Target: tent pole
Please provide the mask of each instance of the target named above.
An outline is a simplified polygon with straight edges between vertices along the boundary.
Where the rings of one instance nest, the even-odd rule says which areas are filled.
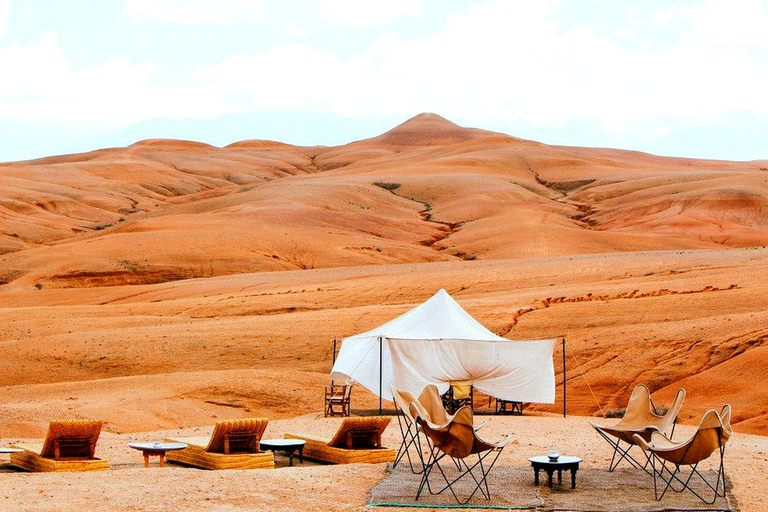
[[[380,361],[379,368],[379,415],[382,415],[382,383],[383,363],[382,359],[383,355],[382,342],[382,338],[380,335],[379,340],[379,363]]]
[[[335,365],[336,358],[337,342],[337,338],[333,338],[333,350],[332,363],[334,367]],[[331,384],[332,387],[334,385],[334,381],[332,379]]]
[[[566,381],[567,383],[566,374],[566,364],[565,341],[565,337],[562,337],[562,341],[563,373],[563,417],[566,418]]]

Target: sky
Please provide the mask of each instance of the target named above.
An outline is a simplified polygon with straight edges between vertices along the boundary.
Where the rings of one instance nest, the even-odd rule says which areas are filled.
[[[611,0],[548,1],[352,0],[0,0],[0,162],[127,145],[142,139],[163,137],[196,140],[221,146],[243,139],[272,139],[302,145],[335,145],[377,135],[421,112],[433,112],[461,125],[489,129],[552,144],[633,149],[658,154],[734,160],[768,159],[768,0],[627,1]]]

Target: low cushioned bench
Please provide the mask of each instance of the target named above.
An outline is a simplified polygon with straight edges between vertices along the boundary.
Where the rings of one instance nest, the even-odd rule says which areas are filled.
[[[347,418],[343,420],[334,436],[329,440],[311,435],[286,433],[284,437],[288,439],[298,439],[306,441],[303,453],[305,458],[338,464],[391,462],[395,460],[396,450],[381,446],[381,435],[391,421],[391,417],[378,417]]]
[[[269,420],[265,418],[249,419],[225,420],[217,422],[210,437],[189,437],[167,438],[165,442],[177,442],[187,444],[187,448],[166,454],[166,460],[195,467],[214,470],[231,469],[253,469],[274,468],[274,454],[270,452],[260,452],[259,447],[260,441]]]
[[[33,472],[78,472],[107,470],[109,466],[108,461],[95,458],[95,447],[104,422],[93,420],[60,420],[50,422],[46,437],[42,443],[18,444],[13,446],[25,451],[11,454],[10,459],[11,465]]]

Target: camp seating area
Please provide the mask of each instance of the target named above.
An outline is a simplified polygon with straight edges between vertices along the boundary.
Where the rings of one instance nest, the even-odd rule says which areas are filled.
[[[13,447],[25,450],[11,455],[11,465],[33,472],[67,472],[98,471],[107,470],[109,466],[108,461],[96,458],[95,453],[96,444],[103,425],[103,421],[91,420],[60,420],[50,422],[45,440],[38,444],[17,444]]]
[[[182,464],[205,469],[217,470],[228,469],[257,469],[274,467],[274,454],[270,452],[259,452],[259,443],[268,423],[268,419],[264,418],[250,419],[226,420],[217,422],[210,437],[182,437],[166,439],[166,442],[179,442],[189,445],[186,449],[167,453],[167,460]]]
[[[304,457],[320,461],[338,464],[391,462],[395,460],[397,453],[394,449],[382,447],[381,435],[391,421],[391,417],[383,416],[373,416],[375,417],[345,418],[332,438],[325,439],[308,434],[299,434],[287,433],[283,436],[287,439],[298,439],[306,441],[303,453]]]
[[[186,443],[186,448],[170,451],[165,456],[167,461],[207,470],[242,469],[270,469],[275,467],[273,451],[260,451],[260,442],[270,420],[263,418],[223,420],[216,423],[210,436],[180,437],[165,438],[166,443]],[[11,453],[11,465],[32,472],[96,471],[109,469],[109,462],[95,457],[96,443],[103,425],[103,421],[87,420],[51,421],[45,440],[38,443],[17,444],[12,446],[24,451]],[[396,450],[382,446],[382,434],[391,421],[391,416],[344,418],[332,438],[324,439],[310,435],[285,434],[285,438],[306,440],[303,456],[310,459],[337,464],[390,462],[395,460]]]

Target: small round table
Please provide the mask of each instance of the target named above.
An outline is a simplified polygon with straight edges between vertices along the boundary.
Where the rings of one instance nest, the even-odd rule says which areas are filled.
[[[558,471],[558,484],[562,484],[562,471],[571,471],[571,487],[573,490],[576,486],[576,474],[579,468],[579,464],[583,459],[571,456],[561,456],[556,460],[550,460],[547,455],[528,458],[535,472],[535,485],[539,485],[539,471],[544,470],[548,476],[548,486],[552,488],[553,482],[553,475],[554,471]]]
[[[142,451],[144,460],[144,466],[149,467],[149,456],[159,456],[159,466],[162,467],[164,466],[165,455],[167,451],[181,450],[187,448],[189,445],[182,443],[148,443],[139,442],[135,443],[129,443],[127,447]]]
[[[265,440],[261,440],[260,445],[260,450],[269,450],[274,452],[277,451],[285,452],[289,457],[289,466],[293,465],[294,452],[298,451],[299,459],[302,464],[303,462],[303,451],[306,441],[298,439],[267,439]]]

